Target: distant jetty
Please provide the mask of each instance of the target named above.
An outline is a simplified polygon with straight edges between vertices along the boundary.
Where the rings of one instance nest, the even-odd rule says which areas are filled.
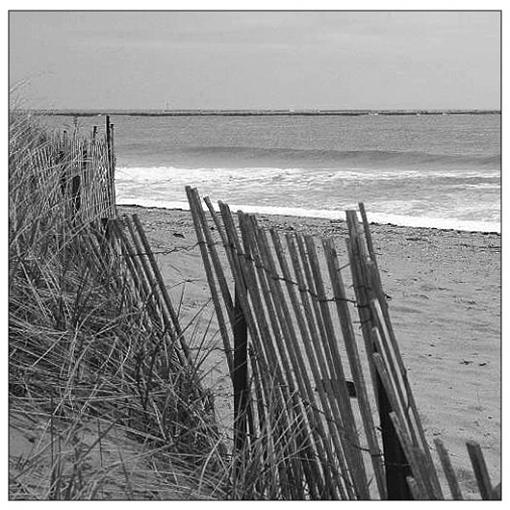
[[[32,114],[38,115],[91,117],[108,114],[112,115],[135,116],[152,116],[156,117],[163,116],[365,116],[372,115],[393,116],[404,115],[408,116],[429,115],[473,115],[500,114],[501,110],[335,110],[321,109],[287,110],[283,109],[269,110],[208,109],[157,110],[47,110],[31,110]]]

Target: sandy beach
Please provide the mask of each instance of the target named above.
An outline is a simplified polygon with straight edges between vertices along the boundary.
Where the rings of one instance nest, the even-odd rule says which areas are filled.
[[[498,482],[500,477],[500,258],[500,235],[468,232],[371,224],[371,230],[386,293],[390,296],[390,313],[430,445],[435,437],[441,438],[449,451],[464,491],[469,494],[476,494],[476,488],[464,441],[471,439],[481,444],[493,482]],[[190,213],[186,211],[122,206],[119,214],[138,214],[146,230],[174,303],[178,307],[183,327],[190,324],[186,332],[188,341],[195,346],[203,342],[209,351],[205,380],[215,393],[218,417],[225,427],[230,426],[232,402],[231,389],[205,276]],[[319,236],[345,237],[345,222],[310,218],[258,215],[260,225],[284,231],[295,231]]]

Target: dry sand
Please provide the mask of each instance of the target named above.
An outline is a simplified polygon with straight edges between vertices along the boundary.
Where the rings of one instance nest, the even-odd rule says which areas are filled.
[[[481,444],[493,483],[499,483],[501,462],[500,349],[501,244],[499,235],[374,224],[371,228],[386,293],[391,296],[390,313],[430,445],[435,437],[441,438],[449,450],[464,491],[474,496],[476,491],[465,443],[472,438]],[[204,271],[189,211],[150,209],[123,206],[119,209],[121,214],[137,213],[145,227],[175,305],[179,307],[183,327],[198,313],[187,332],[188,341],[196,346],[204,337],[211,351],[207,364],[206,382],[215,392],[219,418],[227,428],[231,417],[232,398],[231,390]],[[345,222],[320,219],[258,215],[261,225],[285,231],[294,230],[319,236],[345,237]]]

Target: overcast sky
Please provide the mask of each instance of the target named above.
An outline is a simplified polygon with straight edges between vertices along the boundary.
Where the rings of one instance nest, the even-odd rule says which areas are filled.
[[[500,52],[499,13],[495,12],[422,12],[300,12],[216,12],[64,13],[10,12],[10,86],[23,82],[22,94],[29,106],[44,108],[86,108],[109,109],[178,108],[465,108],[499,109],[500,77]]]

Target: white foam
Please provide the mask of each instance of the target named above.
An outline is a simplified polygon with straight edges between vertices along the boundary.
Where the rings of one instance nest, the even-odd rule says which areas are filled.
[[[476,221],[464,220],[453,218],[445,218],[425,216],[417,216],[367,212],[368,220],[375,223],[386,224],[393,224],[402,226],[458,230],[465,231],[494,232],[501,233],[501,226],[499,222]],[[345,219],[345,211],[335,210],[314,209],[255,205],[228,204],[232,211],[241,210],[248,213],[255,213],[273,215],[280,215],[329,219]],[[144,207],[152,207],[170,209],[178,209],[189,210],[189,203],[180,201],[164,201],[155,199],[143,198],[132,199],[124,198],[118,200],[119,205],[138,205]],[[346,205],[344,209],[357,209],[356,203]],[[207,207],[203,203],[204,210]]]
[[[222,167],[184,168],[161,166],[154,167],[120,167],[116,168],[117,178],[123,181],[150,182],[175,182],[184,179],[190,182],[201,182],[216,179],[222,181],[226,179],[238,179],[255,181],[285,176],[292,178],[302,176],[311,181],[318,179],[347,180],[367,181],[404,180],[408,179],[427,180],[438,178],[500,178],[500,170],[485,170],[481,172],[477,170],[460,169],[440,170],[416,170],[394,169],[396,170],[352,167],[338,169],[332,168],[319,168],[315,169],[301,168],[255,167],[229,168]]]

